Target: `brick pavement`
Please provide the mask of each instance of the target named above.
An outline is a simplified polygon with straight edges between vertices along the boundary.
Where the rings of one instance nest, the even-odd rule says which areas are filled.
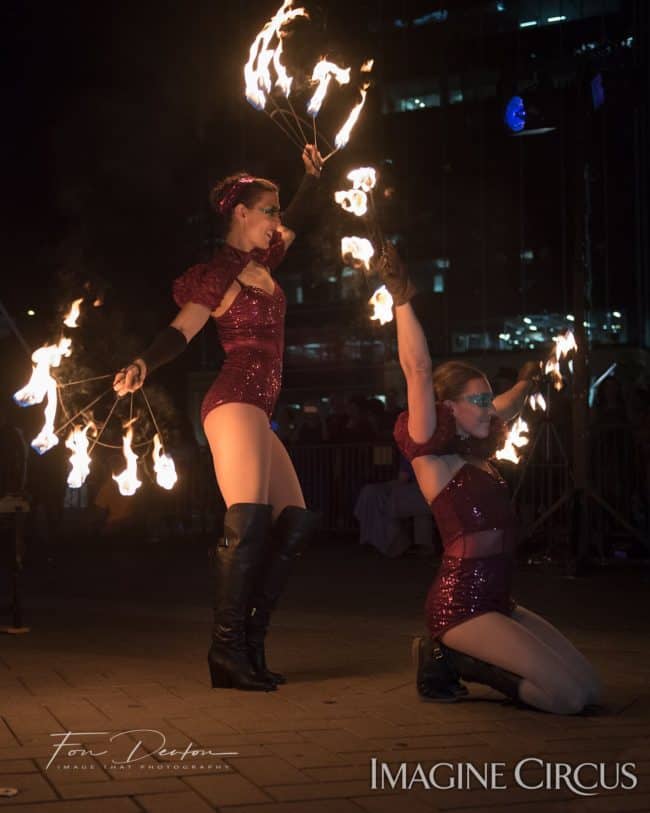
[[[558,571],[523,567],[519,572],[517,598],[555,623],[599,666],[606,684],[605,709],[592,716],[557,717],[514,707],[489,689],[472,687],[469,701],[448,705],[420,703],[416,697],[408,654],[410,636],[420,631],[420,605],[434,564],[410,559],[388,561],[350,544],[321,545],[304,559],[277,618],[270,643],[271,664],[286,671],[291,682],[271,695],[209,689],[205,655],[210,623],[203,546],[199,543],[127,550],[96,542],[59,549],[50,565],[35,561],[28,579],[27,612],[31,633],[0,638],[0,787],[18,788],[18,796],[0,799],[0,808],[15,813],[294,813],[425,813],[429,811],[534,811],[646,811],[650,809],[649,689],[650,660],[643,609],[647,600],[648,570],[600,570],[581,580],[565,580]],[[605,762],[609,783],[619,762],[634,762],[639,785],[633,790],[600,791],[596,796],[580,797],[567,788],[537,790],[518,787],[512,773],[517,762],[527,756],[555,763]],[[484,790],[475,779],[470,789],[427,790],[417,783],[408,791],[371,789],[371,758],[388,763],[394,773],[405,762],[411,778],[417,765],[504,763],[503,790]],[[87,752],[53,756],[53,733],[85,732],[69,739]],[[529,785],[542,778],[534,766],[525,774]],[[441,767],[440,783],[449,778]]]

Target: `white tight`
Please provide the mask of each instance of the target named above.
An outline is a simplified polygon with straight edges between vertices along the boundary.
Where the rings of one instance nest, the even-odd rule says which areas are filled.
[[[244,403],[227,403],[212,409],[205,418],[204,428],[212,454],[216,478],[227,508],[236,503],[246,502],[272,505],[274,520],[286,506],[305,507],[302,491],[292,463],[284,446],[270,428],[267,416],[260,408]]]
[[[518,605],[511,616],[492,611],[459,624],[443,634],[440,639],[445,645],[519,675],[523,678],[519,686],[519,698],[530,705],[548,712],[563,714],[578,714],[587,704],[599,702],[602,690],[601,682],[594,669],[581,653],[555,628],[536,614]]]

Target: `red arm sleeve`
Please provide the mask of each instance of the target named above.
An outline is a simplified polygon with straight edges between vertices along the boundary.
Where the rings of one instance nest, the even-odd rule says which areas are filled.
[[[451,410],[443,404],[436,404],[436,427],[432,436],[425,443],[417,443],[410,436],[408,430],[408,411],[403,411],[397,418],[394,430],[394,437],[399,449],[406,459],[410,461],[417,457],[429,455],[442,455],[451,453],[456,433],[455,421]]]
[[[175,280],[173,284],[173,296],[177,305],[181,308],[189,302],[204,305],[212,311],[220,304],[226,292],[241,271],[239,267],[233,264],[222,264],[215,260],[207,264],[201,264],[190,267],[186,272]]]

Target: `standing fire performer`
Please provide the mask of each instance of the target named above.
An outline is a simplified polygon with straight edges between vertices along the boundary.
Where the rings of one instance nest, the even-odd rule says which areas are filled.
[[[407,382],[408,411],[398,416],[394,434],[401,451],[412,463],[418,483],[438,524],[444,547],[442,563],[426,600],[426,616],[431,640],[416,639],[413,647],[418,666],[417,687],[423,700],[453,702],[468,692],[458,678],[490,686],[511,698],[552,713],[573,714],[600,699],[600,681],[589,663],[558,630],[542,618],[514,602],[510,593],[518,522],[504,481],[488,461],[504,440],[504,423],[519,413],[539,371],[539,364],[530,362],[523,367],[516,385],[495,399],[485,373],[462,362],[448,361],[433,370],[424,332],[409,302],[416,292],[394,247],[389,243],[376,267],[394,300],[400,363]]]
[[[214,187],[210,196],[224,242],[208,263],[194,266],[175,281],[173,292],[180,311],[143,354],[115,376],[114,387],[119,396],[138,389],[152,370],[178,356],[212,316],[226,354],[226,360],[204,399],[200,414],[212,454],[216,477],[227,508],[224,520],[224,532],[215,549],[214,635],[208,657],[212,686],[271,691],[286,678],[266,668],[264,644],[271,614],[287,582],[292,562],[315,531],[315,514],[307,510],[296,473],[285,449],[268,424],[281,387],[286,301],[282,291],[271,275],[312,213],[323,160],[316,147],[307,144],[302,155],[306,175],[280,222],[279,190],[274,182],[241,173],[227,178]]]

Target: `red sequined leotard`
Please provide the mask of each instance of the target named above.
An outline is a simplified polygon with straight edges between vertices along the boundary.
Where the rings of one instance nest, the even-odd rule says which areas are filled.
[[[179,308],[190,302],[204,305],[213,310],[217,308],[229,288],[236,279],[241,289],[226,312],[215,320],[226,358],[220,372],[203,399],[201,410],[202,422],[213,408],[226,403],[237,402],[256,405],[271,417],[281,386],[286,298],[276,281],[272,294],[243,283],[236,278],[252,259],[265,266],[272,272],[283,258],[285,250],[284,243],[279,232],[275,232],[267,250],[241,251],[227,244],[218,249],[210,263],[193,266],[174,282],[173,295]]]
[[[441,564],[427,597],[425,607],[427,624],[432,638],[439,638],[447,629],[478,615],[493,611],[510,614],[515,605],[511,597],[511,587],[518,522],[510,501],[507,485],[493,468],[491,474],[477,466],[466,462],[430,504],[441,535],[444,550]],[[401,413],[397,420],[394,434],[399,448],[408,460],[421,456],[457,453],[487,458],[499,447],[503,434],[503,424],[494,418],[489,439],[467,444],[455,435],[455,421],[451,412],[445,405],[437,404],[437,429],[427,442],[418,445],[408,434],[408,412]]]

